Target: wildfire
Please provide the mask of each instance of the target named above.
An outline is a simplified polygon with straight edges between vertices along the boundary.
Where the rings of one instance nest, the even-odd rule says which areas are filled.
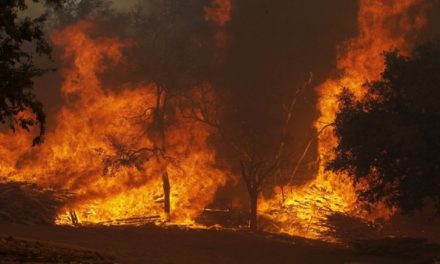
[[[0,173],[7,180],[35,183],[43,187],[68,190],[73,196],[60,211],[57,220],[57,224],[84,224],[88,223],[115,224],[123,223],[136,224],[137,219],[152,219],[163,222],[168,221],[178,224],[194,224],[194,219],[213,201],[217,190],[227,182],[227,172],[215,167],[215,148],[208,144],[208,139],[214,131],[206,125],[183,117],[186,110],[180,105],[173,110],[173,119],[168,126],[166,135],[167,151],[157,148],[153,138],[158,137],[148,128],[154,124],[154,112],[160,98],[155,83],[124,84],[117,87],[104,87],[100,75],[124,61],[123,50],[133,44],[117,39],[91,37],[94,29],[93,23],[89,18],[52,35],[52,39],[55,45],[63,49],[63,59],[70,67],[63,69],[64,79],[62,90],[64,104],[57,116],[55,129],[47,135],[44,144],[31,148],[30,143],[34,135],[21,130],[13,133],[0,133]],[[358,200],[356,190],[363,186],[356,186],[348,175],[338,175],[325,170],[325,165],[334,157],[333,149],[338,143],[331,125],[334,121],[338,110],[338,96],[344,88],[348,88],[360,99],[363,95],[365,82],[378,79],[384,68],[383,51],[398,49],[402,52],[408,51],[415,35],[425,24],[425,0],[359,0],[360,8],[358,15],[359,35],[339,47],[337,69],[342,75],[326,81],[317,88],[319,98],[317,107],[321,115],[315,124],[318,135],[319,168],[316,179],[304,186],[286,186],[287,194],[275,188],[272,198],[261,199],[259,206],[261,215],[270,220],[273,226],[265,226],[266,230],[316,238],[327,231],[327,227],[321,225],[331,214],[340,213],[371,220],[388,217],[395,212],[378,204],[373,212],[366,212]],[[218,48],[226,48],[227,37],[224,29],[231,19],[232,0],[213,0],[210,6],[205,7],[205,20],[213,22],[217,28],[216,40]],[[164,212],[166,181],[170,192],[169,198],[171,210],[170,214]],[[195,88],[194,97],[199,96]]]
[[[64,104],[57,117],[56,129],[47,135],[45,143],[35,149],[29,146],[31,135],[22,131],[15,135],[7,134],[0,134],[0,152],[4,158],[0,164],[0,171],[10,180],[32,182],[44,187],[59,188],[73,192],[73,197],[60,212],[57,222],[61,224],[84,223],[114,223],[117,219],[156,218],[160,221],[170,220],[174,223],[192,223],[194,218],[212,201],[218,187],[226,183],[226,174],[214,167],[215,151],[207,145],[207,139],[211,133],[209,128],[198,123],[187,120],[173,122],[167,131],[168,155],[161,160],[152,156],[153,144],[147,128],[153,121],[148,109],[152,109],[157,101],[155,84],[125,85],[111,89],[103,87],[99,75],[123,60],[122,49],[131,44],[115,39],[89,37],[94,27],[88,19],[53,35],[53,42],[64,49],[64,60],[72,63],[71,67],[64,70],[64,82],[62,88]],[[163,214],[163,203],[164,195],[162,179],[162,170],[166,165],[170,184],[171,215]],[[175,113],[177,117],[182,110],[176,108]]]
[[[383,52],[398,49],[402,52],[408,51],[415,35],[425,24],[424,6],[426,4],[424,0],[396,0],[392,1],[372,0],[359,0],[360,8],[358,15],[359,32],[357,37],[348,41],[339,47],[339,54],[337,60],[337,70],[343,74],[339,77],[329,79],[317,88],[319,97],[317,108],[321,114],[315,125],[319,135],[318,142],[319,164],[318,174],[315,180],[303,187],[292,187],[290,195],[286,198],[279,211],[282,194],[278,191],[275,199],[263,200],[260,206],[265,216],[275,222],[274,230],[292,234],[316,238],[327,231],[327,227],[318,225],[320,221],[326,219],[331,213],[342,213],[370,220],[389,217],[394,211],[378,204],[373,212],[368,213],[362,209],[356,195],[356,189],[362,186],[355,186],[349,175],[338,175],[325,170],[325,165],[334,157],[333,149],[338,143],[331,126],[335,119],[338,108],[338,96],[343,88],[347,88],[359,98],[363,96],[363,84],[369,81],[379,79],[384,68]]]

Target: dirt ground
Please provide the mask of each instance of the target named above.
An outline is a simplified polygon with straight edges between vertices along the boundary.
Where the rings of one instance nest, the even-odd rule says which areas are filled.
[[[0,236],[0,263],[6,263],[10,264],[17,263],[77,263],[100,264],[111,264],[115,262],[113,258],[88,249],[51,242],[45,242],[34,240],[17,238],[10,236]]]
[[[358,253],[346,247],[310,240],[263,234],[256,235],[245,232],[206,230],[187,230],[179,228],[135,227],[84,227],[78,228],[54,226],[28,226],[12,224],[0,224],[0,235],[13,237],[14,239],[25,238],[56,243],[89,249],[100,252],[105,256],[114,257],[116,263],[187,264],[207,263],[212,264],[224,264],[293,263],[381,263],[387,264],[400,263],[437,263],[434,261],[430,261],[392,256],[371,256]]]

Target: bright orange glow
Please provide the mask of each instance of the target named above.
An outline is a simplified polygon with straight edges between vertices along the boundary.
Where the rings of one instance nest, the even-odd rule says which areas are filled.
[[[326,231],[326,227],[318,224],[333,212],[342,213],[368,219],[385,218],[392,214],[394,210],[384,209],[384,205],[377,205],[373,213],[367,213],[361,208],[356,195],[356,189],[362,186],[355,186],[349,176],[332,173],[325,170],[325,164],[334,157],[333,149],[338,143],[331,126],[327,126],[334,122],[338,108],[338,96],[344,87],[348,88],[360,99],[364,94],[363,84],[368,81],[379,79],[384,67],[383,52],[398,49],[402,52],[408,51],[415,35],[423,26],[425,22],[424,10],[425,0],[395,0],[391,1],[375,0],[360,0],[360,9],[358,14],[359,32],[357,37],[348,41],[339,47],[339,54],[337,60],[337,70],[343,74],[339,77],[329,79],[317,88],[319,97],[317,107],[321,115],[315,124],[316,130],[320,132],[318,140],[319,168],[318,174],[315,180],[303,187],[293,187],[286,199],[281,210],[273,210],[280,207],[281,194],[278,190],[275,199],[262,201],[260,205],[262,214],[277,223],[274,229],[286,233],[316,238]]]
[[[45,143],[35,148],[30,147],[32,135],[21,131],[14,135],[8,134],[0,134],[0,154],[4,157],[0,162],[0,172],[9,180],[32,182],[45,187],[66,189],[74,194],[74,198],[59,212],[58,224],[72,224],[71,212],[75,213],[79,223],[116,223],[118,219],[150,217],[159,217],[157,221],[164,221],[170,219],[172,223],[183,224],[191,224],[196,216],[212,201],[218,187],[226,183],[226,174],[214,167],[215,151],[207,145],[207,139],[212,132],[209,127],[187,119],[177,121],[167,129],[168,155],[173,158],[168,161],[167,167],[171,186],[171,214],[167,217],[163,212],[163,189],[161,176],[164,164],[155,158],[146,159],[146,155],[133,156],[131,162],[126,155],[142,148],[149,148],[153,145],[148,136],[146,128],[153,120],[145,111],[156,104],[155,84],[124,85],[113,90],[102,86],[99,75],[123,60],[122,50],[131,44],[116,39],[92,38],[93,24],[89,21],[83,21],[53,35],[53,42],[64,49],[64,60],[72,65],[63,71],[65,80],[62,87],[64,104],[57,117],[57,124],[55,130],[47,135]],[[106,169],[104,161],[117,157],[121,158],[120,166]],[[181,110],[175,109],[177,117]]]
[[[19,130],[16,134],[0,132],[0,174],[7,180],[35,183],[43,187],[67,190],[72,193],[72,197],[60,211],[57,220],[57,224],[73,224],[73,217],[77,217],[79,224],[138,224],[144,219],[176,224],[195,225],[195,219],[214,200],[217,190],[227,182],[228,172],[215,167],[215,147],[208,144],[209,138],[215,131],[207,125],[183,117],[187,109],[182,106],[173,108],[173,121],[167,128],[166,135],[168,159],[154,157],[148,154],[154,147],[153,136],[148,128],[153,122],[153,110],[157,103],[157,86],[153,83],[124,84],[118,87],[105,87],[100,76],[124,61],[123,50],[133,45],[130,41],[93,37],[93,21],[87,19],[52,35],[53,44],[64,50],[63,60],[68,67],[62,70],[64,77],[62,89],[63,106],[57,116],[55,129],[47,135],[44,144],[32,148],[30,145],[35,134]],[[319,167],[316,178],[304,186],[286,186],[284,195],[277,186],[273,198],[261,198],[258,213],[271,221],[272,226],[264,226],[267,230],[314,238],[319,238],[327,229],[321,223],[331,214],[336,212],[371,220],[388,217],[395,212],[378,203],[373,212],[366,212],[358,200],[356,191],[363,186],[355,186],[349,175],[342,175],[325,171],[325,164],[334,157],[333,149],[338,143],[331,126],[338,111],[337,99],[344,86],[349,89],[359,98],[363,98],[363,84],[368,81],[379,79],[384,68],[383,51],[398,49],[403,52],[408,51],[415,35],[425,24],[424,13],[425,0],[359,0],[360,8],[358,16],[359,34],[339,47],[337,62],[338,77],[332,77],[318,87],[318,108],[320,116],[314,125],[319,133],[318,143]],[[232,0],[213,0],[210,6],[204,8],[206,21],[212,21],[217,28],[217,46],[224,49],[227,45],[226,25],[231,21]],[[170,195],[171,211],[169,215],[164,213],[164,190],[162,177],[164,170],[168,172],[171,189]],[[239,207],[241,201],[233,197],[232,207]],[[193,94],[195,100],[200,95],[195,88]],[[207,93],[208,99],[214,102],[215,96]]]

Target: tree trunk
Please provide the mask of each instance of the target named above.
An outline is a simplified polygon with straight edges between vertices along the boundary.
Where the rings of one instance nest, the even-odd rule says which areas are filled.
[[[285,202],[285,193],[284,186],[282,185],[280,185],[281,193],[282,194],[281,207],[284,208]]]
[[[166,170],[165,171],[162,176],[163,183],[164,197],[164,210],[166,214],[169,214],[170,212],[170,184],[168,174]]]
[[[249,226],[251,231],[255,232],[258,231],[257,217],[258,193],[259,192],[253,191],[249,193],[250,197],[250,216],[249,220],[250,225]]]
[[[70,213],[71,220],[73,225],[75,226],[79,226],[79,222],[77,217],[76,212],[71,210]]]

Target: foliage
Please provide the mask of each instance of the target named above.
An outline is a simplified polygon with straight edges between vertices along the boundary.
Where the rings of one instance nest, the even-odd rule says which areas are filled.
[[[19,14],[28,8],[25,0],[6,0],[0,2],[0,74],[1,78],[0,83],[0,120],[3,124],[7,123],[13,131],[17,127],[21,127],[27,130],[32,126],[38,125],[40,130],[39,136],[35,138],[33,143],[37,144],[41,142],[45,131],[45,115],[43,111],[43,105],[35,97],[33,89],[33,78],[40,76],[49,71],[36,66],[31,52],[28,51],[26,45],[33,44],[35,53],[39,55],[50,56],[51,48],[45,38],[42,26],[46,18],[45,14],[33,19],[29,17],[21,18]],[[61,0],[44,0],[45,5],[57,6],[61,6]],[[30,117],[20,114],[24,111],[29,111],[33,113],[35,117]],[[43,1],[33,0],[36,3]]]
[[[347,90],[340,97],[341,110],[338,114],[335,125],[335,130],[340,142],[336,149],[336,157],[327,167],[332,170],[348,172],[358,180],[367,180],[369,188],[361,193],[361,197],[373,202],[385,198],[389,206],[398,205],[404,212],[409,213],[422,207],[427,198],[435,203],[437,211],[440,212],[440,76],[440,42],[431,42],[419,46],[414,50],[411,57],[400,55],[398,51],[391,52],[386,54],[386,68],[382,75],[382,79],[365,85],[367,96],[358,102]]]

